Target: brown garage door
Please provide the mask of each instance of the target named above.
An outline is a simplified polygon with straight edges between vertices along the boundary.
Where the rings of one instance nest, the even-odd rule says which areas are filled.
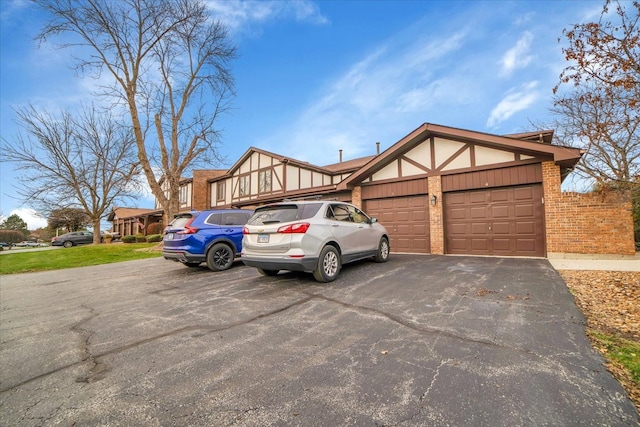
[[[417,253],[430,253],[430,245],[428,215],[428,195],[413,196],[368,200],[364,201],[364,209],[370,216],[378,218],[379,222],[385,226],[390,236],[390,243],[392,252]]]
[[[464,191],[444,194],[444,210],[446,253],[453,254],[499,255],[510,256],[544,256],[544,230],[542,198],[542,188],[540,184],[482,190]]]

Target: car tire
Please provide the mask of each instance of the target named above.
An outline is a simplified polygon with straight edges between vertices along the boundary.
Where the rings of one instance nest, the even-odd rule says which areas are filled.
[[[263,275],[266,276],[276,276],[279,272],[279,270],[267,270],[259,268],[257,268],[258,272]]]
[[[200,262],[185,262],[184,265],[191,268],[195,268],[200,266]]]
[[[330,282],[336,279],[341,269],[341,261],[339,252],[334,246],[327,245],[321,251],[317,267],[313,272],[314,278],[318,281],[323,283]]]
[[[221,271],[229,269],[232,265],[235,257],[235,254],[233,250],[228,244],[222,243],[217,243],[211,247],[207,254],[206,263],[209,269],[213,271]]]
[[[386,237],[382,237],[379,243],[378,250],[374,258],[375,262],[382,263],[386,262],[388,260],[390,248],[388,239]]]
[[[63,245],[65,248],[69,248],[73,246],[73,242],[71,241],[65,241],[63,244]]]

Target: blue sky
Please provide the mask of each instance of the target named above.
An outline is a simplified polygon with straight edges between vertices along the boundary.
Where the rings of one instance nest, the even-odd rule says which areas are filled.
[[[565,65],[559,40],[563,29],[578,23],[597,19],[603,2],[599,1],[241,1],[209,1],[214,14],[227,24],[240,57],[232,64],[237,93],[232,110],[218,122],[224,130],[221,151],[229,167],[251,146],[321,165],[338,162],[338,150],[342,148],[344,160],[375,154],[375,143],[380,141],[383,151],[424,122],[498,134],[533,130],[528,122],[549,122],[552,89]],[[38,46],[33,39],[45,21],[29,0],[1,0],[0,4],[0,135],[10,142],[18,132],[13,109],[29,103],[57,114],[61,109],[73,109],[90,97],[94,81],[74,75],[68,51]],[[46,225],[28,205],[16,200],[15,175],[12,164],[0,164],[0,214],[6,217],[17,212],[32,229]],[[153,199],[140,199],[137,207],[153,207]]]

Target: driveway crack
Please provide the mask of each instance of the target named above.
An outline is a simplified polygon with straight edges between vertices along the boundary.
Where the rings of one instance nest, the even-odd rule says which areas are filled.
[[[502,345],[490,340],[471,338],[439,329],[413,323],[399,316],[382,311],[374,308],[347,303],[327,296],[316,294],[316,298],[325,300],[357,311],[374,313],[380,316],[385,317],[394,322],[417,332],[424,334],[434,334],[467,342],[496,347],[508,349],[514,349],[520,352],[528,354],[532,354],[531,350],[510,347]]]
[[[82,326],[94,318],[98,315],[94,309],[83,304],[81,307],[89,311],[89,316],[72,325],[69,329],[80,336],[80,342],[79,347],[82,355],[81,359],[81,363],[88,362],[91,364],[87,374],[76,378],[76,382],[83,383],[88,383],[97,381],[104,378],[109,369],[107,365],[101,362],[100,359],[94,356],[91,351],[90,344],[90,340],[95,333],[92,331]]]

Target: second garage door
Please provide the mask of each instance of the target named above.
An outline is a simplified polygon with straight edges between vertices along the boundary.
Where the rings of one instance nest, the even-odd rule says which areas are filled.
[[[412,196],[368,200],[364,201],[364,209],[367,214],[378,219],[381,224],[385,226],[390,236],[391,250],[395,252],[414,253],[430,253],[430,249],[428,205],[428,195]]]
[[[448,193],[444,194],[445,247],[446,253],[453,254],[523,256],[544,256],[544,214],[542,202],[542,188],[540,184],[522,186]]]

